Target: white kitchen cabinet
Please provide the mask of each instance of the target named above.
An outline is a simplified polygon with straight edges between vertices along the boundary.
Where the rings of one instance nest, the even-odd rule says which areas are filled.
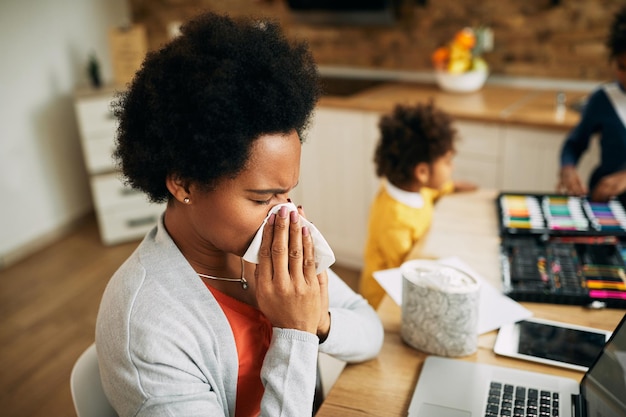
[[[139,239],[156,224],[164,205],[150,203],[145,195],[124,185],[118,173],[112,156],[117,123],[111,111],[110,105],[114,98],[114,91],[107,89],[77,91],[74,102],[85,163],[89,175],[94,207],[99,227],[101,239],[105,244],[112,244]]]
[[[294,202],[302,205],[307,216],[318,227],[333,249],[340,264],[360,268],[362,264],[362,255],[365,242],[369,206],[374,196],[378,182],[374,173],[373,155],[377,134],[378,113],[325,108],[317,108],[305,142],[303,146],[300,179],[299,185],[291,195]]]
[[[507,191],[547,193],[556,191],[557,177],[559,162],[559,152],[565,135],[559,131],[549,131],[533,128],[507,126],[504,142],[502,162],[503,166],[502,189]]]
[[[537,128],[512,126],[507,126],[503,144],[502,167],[502,182],[499,188],[506,191],[545,193],[552,193],[556,191],[558,176],[560,156],[560,150],[568,132],[557,130],[549,130]],[[599,160],[599,154],[598,141],[594,139],[592,145],[579,164],[579,172],[582,179],[586,182],[593,168]]]
[[[459,139],[456,144],[457,153],[454,159],[454,165],[453,178],[457,180],[470,181],[482,188],[499,188],[500,174],[501,167],[500,160],[503,130],[502,125],[463,121],[456,120],[455,125],[458,132]]]

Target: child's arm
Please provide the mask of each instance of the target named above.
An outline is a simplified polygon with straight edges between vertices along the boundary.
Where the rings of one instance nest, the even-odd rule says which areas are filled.
[[[467,181],[454,181],[453,187],[453,192],[463,192],[474,191],[479,187],[475,184]]]

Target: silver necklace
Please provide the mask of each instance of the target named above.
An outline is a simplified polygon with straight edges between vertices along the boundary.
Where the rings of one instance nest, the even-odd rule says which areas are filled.
[[[246,290],[248,289],[248,285],[247,281],[244,276],[244,262],[242,257],[241,260],[241,277],[239,278],[230,278],[218,277],[210,275],[203,274],[201,273],[197,273],[198,276],[202,278],[217,280],[221,281],[234,282],[240,282],[243,289]]]

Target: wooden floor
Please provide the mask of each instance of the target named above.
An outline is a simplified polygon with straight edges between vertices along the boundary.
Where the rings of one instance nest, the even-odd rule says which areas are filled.
[[[139,243],[135,242],[105,247],[100,241],[95,220],[91,215],[76,231],[47,248],[0,272],[0,415],[4,417],[75,417],[69,386],[70,372],[76,359],[94,340],[94,327],[100,298],[110,276]],[[354,290],[358,281],[358,271],[336,265],[332,267]]]

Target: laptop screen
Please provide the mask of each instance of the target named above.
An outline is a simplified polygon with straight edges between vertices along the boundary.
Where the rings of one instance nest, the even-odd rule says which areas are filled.
[[[625,315],[598,357],[596,361],[585,375],[581,383],[581,393],[586,403],[586,416],[618,417],[626,415],[626,315]]]

